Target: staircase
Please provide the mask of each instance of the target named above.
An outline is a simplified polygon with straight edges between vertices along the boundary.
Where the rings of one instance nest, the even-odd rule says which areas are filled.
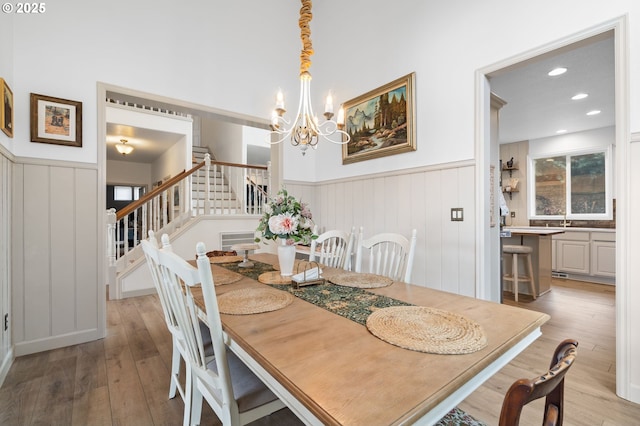
[[[209,184],[210,198],[217,200],[210,214],[232,214],[239,213],[242,208],[241,199],[238,199],[236,192],[229,184],[229,176],[225,176],[225,172],[224,168],[216,165],[210,170],[209,177]],[[193,175],[192,184],[192,208],[194,216],[205,214],[206,186],[206,176],[203,172]],[[205,161],[206,154],[209,154],[212,160],[214,160],[207,147],[199,147],[193,146],[192,151],[194,165]],[[232,171],[228,170],[229,174]]]

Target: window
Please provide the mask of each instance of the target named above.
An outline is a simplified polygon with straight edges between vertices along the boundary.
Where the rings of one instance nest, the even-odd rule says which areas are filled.
[[[114,186],[114,201],[129,201],[138,200],[144,192],[144,188],[137,186],[134,187],[130,186]]]
[[[531,219],[561,219],[590,220],[612,220],[611,167],[611,149],[592,152],[585,152],[557,155],[548,157],[530,158],[529,178]]]

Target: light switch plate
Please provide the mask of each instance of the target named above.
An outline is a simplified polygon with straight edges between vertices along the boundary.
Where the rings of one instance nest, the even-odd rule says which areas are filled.
[[[451,208],[451,221],[463,221],[463,208]]]

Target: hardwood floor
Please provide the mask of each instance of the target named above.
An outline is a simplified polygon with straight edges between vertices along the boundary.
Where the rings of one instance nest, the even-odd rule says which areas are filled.
[[[107,302],[108,336],[102,340],[17,358],[0,390],[0,425],[180,425],[182,420],[183,403],[180,397],[168,400],[169,372],[171,353],[171,339],[164,323],[160,306],[156,295]],[[615,394],[615,300],[614,287],[573,281],[554,280],[551,292],[533,301],[521,300],[518,306],[550,313],[551,319],[543,328],[543,336],[463,402],[460,407],[489,424],[496,424],[505,391],[518,378],[531,378],[546,371],[554,347],[563,339],[570,337],[579,340],[578,359],[567,376],[565,394],[565,425],[603,426],[640,424],[640,406],[618,398]],[[522,426],[540,425],[543,401],[537,401],[526,408],[521,421]],[[255,425],[293,425],[299,423],[287,409],[259,421]],[[205,403],[202,425],[219,425],[217,418]],[[516,304],[511,298],[504,303]]]
[[[589,426],[640,425],[640,406],[615,396],[615,287],[568,280],[553,279],[552,290],[533,301],[529,298],[516,303],[511,293],[505,293],[505,303],[548,313],[552,319],[542,327],[543,335],[515,359],[465,400],[460,407],[479,419],[491,424],[497,424],[503,397],[509,386],[518,378],[532,378],[545,372],[548,368],[555,347],[566,338],[576,339],[579,343],[577,360],[565,378],[565,426]],[[521,420],[521,426],[541,425],[544,400],[538,400],[525,407]]]

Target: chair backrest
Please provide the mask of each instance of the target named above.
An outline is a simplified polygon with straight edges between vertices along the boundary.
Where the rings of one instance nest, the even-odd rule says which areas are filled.
[[[177,326],[181,334],[181,342],[185,347],[189,357],[188,362],[194,374],[205,379],[209,383],[214,383],[217,387],[216,391],[217,407],[211,406],[220,418],[229,418],[227,410],[238,411],[237,403],[234,397],[227,358],[226,346],[223,339],[222,325],[216,297],[209,259],[206,255],[206,249],[204,243],[198,243],[196,247],[197,259],[197,268],[190,264],[170,250],[164,250],[169,246],[169,238],[166,234],[162,236],[163,249],[153,249],[157,257],[163,285],[168,297],[169,302],[176,318]],[[200,311],[195,303],[191,288],[200,285],[205,300],[207,324],[209,326],[216,366],[216,371],[207,368],[207,361],[198,316]]]
[[[576,358],[578,342],[574,340],[568,339],[560,343],[557,347],[552,358],[549,371],[543,375],[532,379],[521,379],[515,382],[506,393],[500,416],[499,426],[517,426],[524,406],[534,400],[546,396],[543,425],[562,425],[563,421],[564,377]]]
[[[148,240],[143,239],[140,243],[146,259],[155,288],[159,298],[167,326],[170,332],[174,332],[176,325],[175,317],[171,309],[166,293],[162,284],[162,278],[157,256],[158,243],[153,230],[148,230]],[[167,250],[171,250],[170,246],[165,249]]]
[[[329,230],[319,235],[317,239],[311,241],[309,261],[315,261],[325,266],[344,269],[349,252],[350,254],[350,243],[354,230],[353,228],[351,234],[340,230]]]
[[[364,240],[361,227],[359,241],[357,245],[355,272],[367,272],[385,276],[397,281],[410,282],[415,252],[417,236],[417,230],[413,229],[410,240],[401,234],[393,233],[381,233]],[[364,256],[363,250],[369,250],[368,261],[366,270],[364,270],[362,265]]]

